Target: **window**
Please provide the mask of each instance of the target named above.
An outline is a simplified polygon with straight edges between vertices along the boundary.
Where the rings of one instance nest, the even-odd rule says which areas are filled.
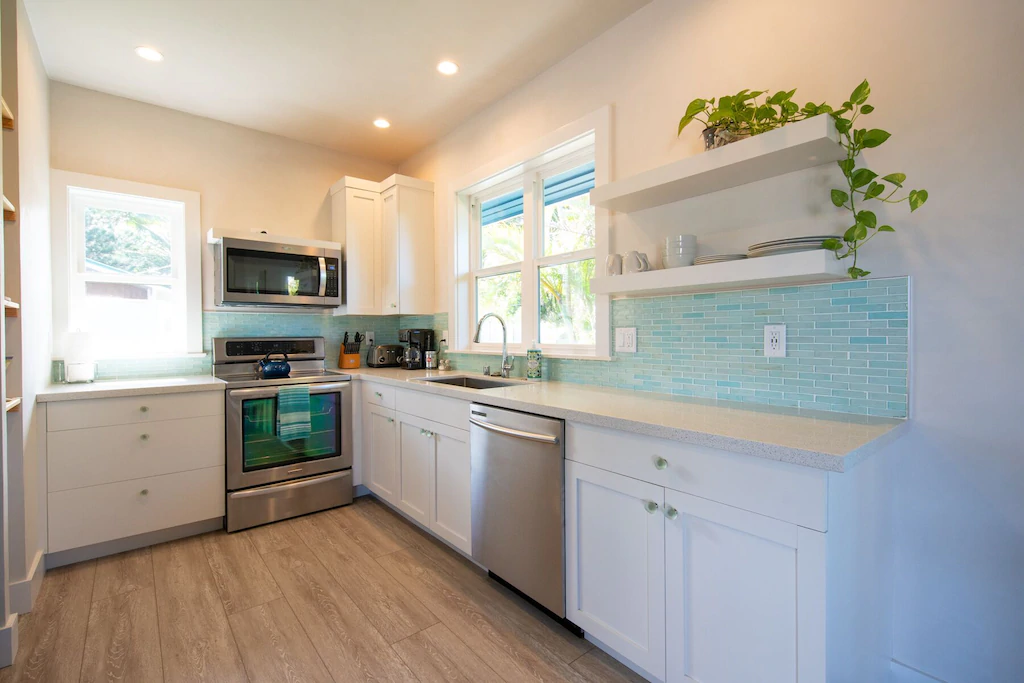
[[[54,262],[68,265],[62,273],[55,264],[55,332],[86,332],[98,358],[153,357],[201,352],[201,315],[199,257],[198,197],[196,193],[54,171],[54,196]],[[61,291],[67,291],[66,303],[58,300]]]
[[[589,203],[589,193],[596,183],[593,145],[539,165],[470,197],[472,315],[473,321],[490,312],[498,315],[506,322],[509,345],[517,346],[534,340],[552,352],[593,354],[596,347],[596,298],[590,291],[590,280],[594,273],[597,237],[595,209]],[[502,341],[498,323],[484,322],[479,343],[480,351]]]

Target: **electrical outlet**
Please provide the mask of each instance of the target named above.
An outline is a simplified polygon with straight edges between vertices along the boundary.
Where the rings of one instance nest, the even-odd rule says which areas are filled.
[[[778,324],[764,325],[764,357],[786,357],[786,325]]]
[[[439,348],[442,346],[449,347],[448,336],[448,330],[446,329],[440,332],[440,336],[438,340],[438,344]]]
[[[374,331],[366,331],[364,334],[365,339],[364,340],[367,346],[375,346],[375,336]]]
[[[615,351],[621,353],[637,353],[636,327],[632,328],[615,328]]]

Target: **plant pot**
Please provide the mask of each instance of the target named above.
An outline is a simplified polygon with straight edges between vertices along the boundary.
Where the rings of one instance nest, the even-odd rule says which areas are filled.
[[[702,135],[706,150],[718,148],[739,140],[747,138],[751,135],[746,132],[737,132],[722,126],[720,127],[706,128],[702,131]]]

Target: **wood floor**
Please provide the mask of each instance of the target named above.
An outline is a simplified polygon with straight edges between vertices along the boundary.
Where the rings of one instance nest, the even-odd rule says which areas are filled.
[[[608,656],[553,623],[522,599],[486,578],[477,568],[370,498],[361,498],[353,505],[230,535],[217,532],[48,571],[34,610],[20,620],[20,645],[14,666],[0,670],[0,681],[143,683],[162,681],[341,683],[369,680],[422,682],[642,681]]]

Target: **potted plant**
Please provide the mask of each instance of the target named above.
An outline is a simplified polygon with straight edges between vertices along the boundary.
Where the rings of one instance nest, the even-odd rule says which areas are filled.
[[[881,129],[854,128],[855,124],[861,116],[870,114],[875,108],[867,102],[870,92],[869,82],[865,79],[839,108],[810,102],[801,107],[791,100],[796,91],[779,91],[758,101],[767,92],[743,90],[734,95],[708,99],[695,99],[689,105],[679,124],[677,136],[695,119],[706,124],[703,134],[707,150],[797,121],[823,114],[831,115],[847,157],[838,163],[846,182],[845,189],[830,189],[830,199],[835,206],[849,211],[853,222],[841,237],[824,240],[822,247],[834,252],[837,259],[853,259],[846,272],[855,280],[871,273],[857,266],[858,249],[879,233],[896,231],[889,225],[879,225],[876,213],[863,207],[870,199],[891,205],[907,202],[911,212],[915,211],[927,201],[928,193],[925,189],[909,190],[906,195],[897,197],[903,190],[906,174],[892,173],[882,176],[867,168],[857,166],[861,151],[880,146],[890,138],[890,133]]]

